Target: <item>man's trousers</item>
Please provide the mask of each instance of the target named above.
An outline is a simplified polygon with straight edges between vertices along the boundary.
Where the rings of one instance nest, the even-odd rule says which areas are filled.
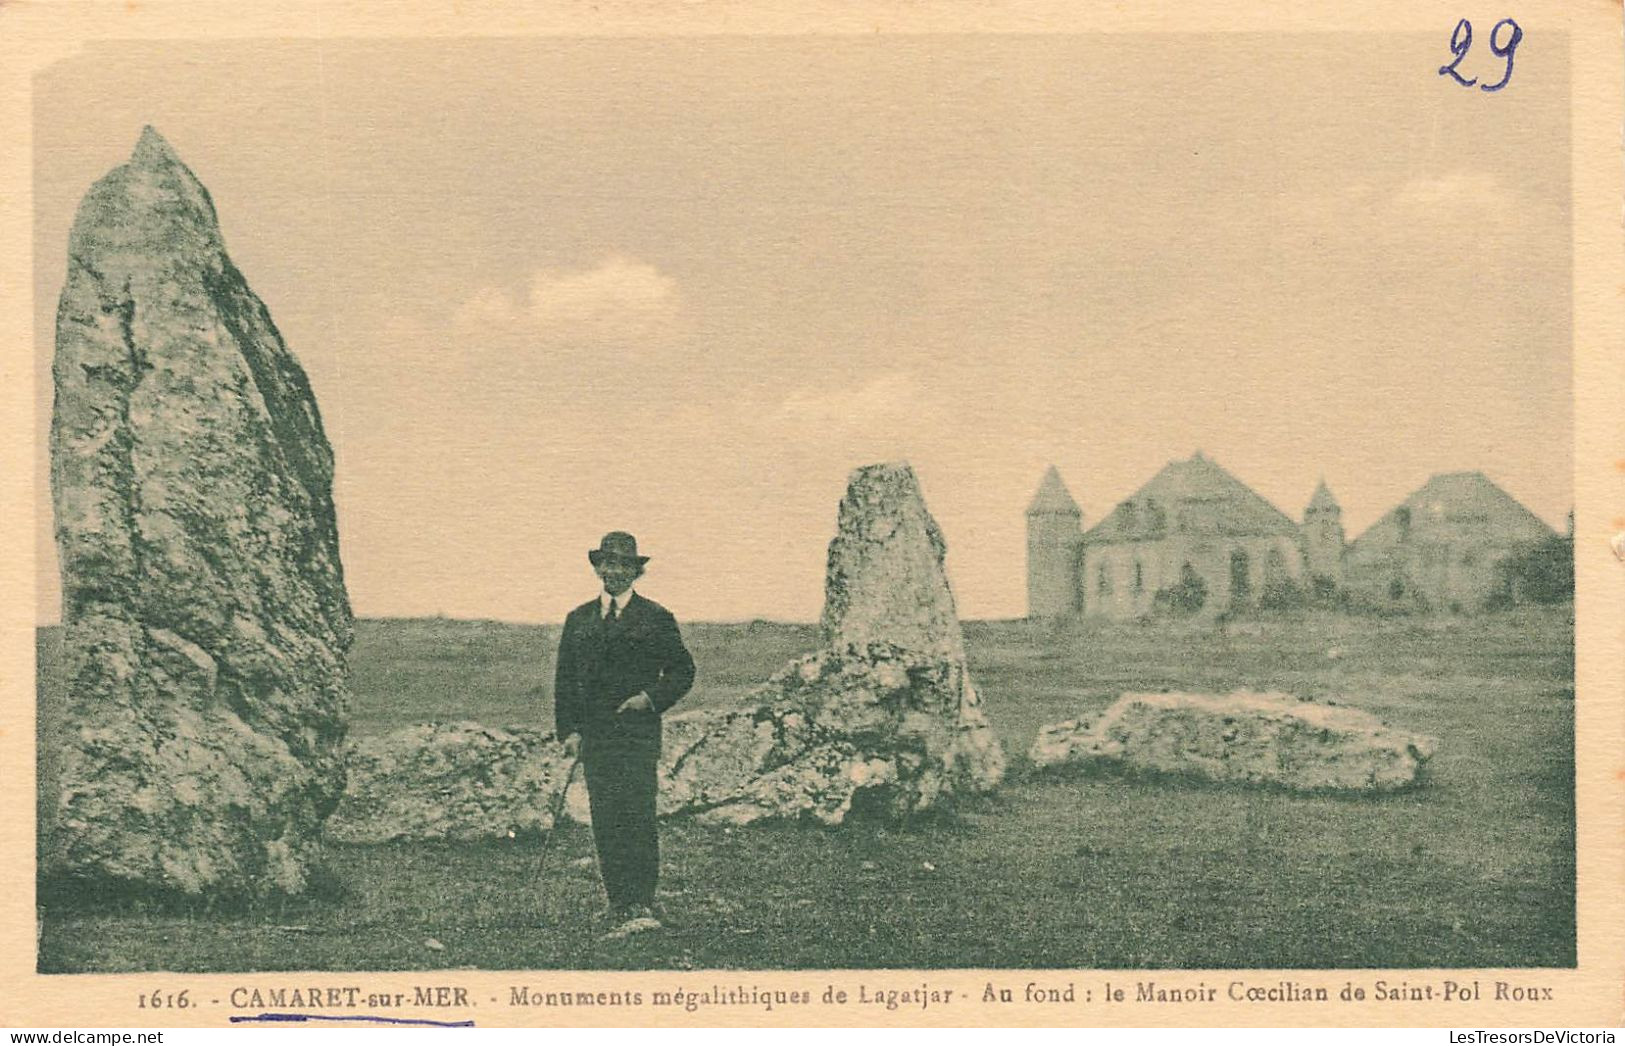
[[[652,711],[622,713],[609,731],[593,731],[582,739],[582,759],[589,796],[591,819],[602,879],[612,910],[654,905],[659,859],[656,819],[657,768],[661,743],[660,716]]]

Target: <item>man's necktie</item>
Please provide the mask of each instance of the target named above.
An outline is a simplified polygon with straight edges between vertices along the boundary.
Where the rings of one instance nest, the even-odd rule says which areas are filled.
[[[616,610],[616,604],[613,598],[608,602],[604,619],[606,623],[611,624],[615,623],[617,615]]]

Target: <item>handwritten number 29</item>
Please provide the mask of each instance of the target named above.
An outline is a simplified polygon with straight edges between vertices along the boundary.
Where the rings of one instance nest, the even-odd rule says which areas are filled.
[[[1523,35],[1521,27],[1510,17],[1496,23],[1491,32],[1489,45],[1492,53],[1506,62],[1503,77],[1497,83],[1480,85],[1480,90],[1488,92],[1499,91],[1507,85],[1512,75],[1514,63],[1514,55]],[[1457,70],[1457,66],[1463,61],[1471,47],[1473,34],[1471,23],[1466,19],[1460,19],[1452,34],[1449,46],[1455,60],[1437,70],[1441,76],[1448,75],[1460,85],[1470,87],[1477,83],[1477,78],[1466,79]],[[1500,42],[1498,38],[1503,28],[1509,28],[1510,32],[1505,42]]]

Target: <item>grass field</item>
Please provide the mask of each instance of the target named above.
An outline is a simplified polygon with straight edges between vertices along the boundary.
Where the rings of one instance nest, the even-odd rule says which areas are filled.
[[[563,829],[546,852],[538,842],[333,848],[322,895],[264,910],[226,911],[120,902],[43,911],[42,971],[492,968],[899,968],[978,967],[1225,968],[1568,966],[1575,964],[1572,614],[1566,607],[1469,619],[1410,620],[1317,616],[1201,627],[1048,627],[1016,622],[966,624],[972,671],[1013,765],[1001,791],[903,826],[855,822],[834,830],[783,824],[727,829],[678,820],[664,825],[662,897],[668,930],[619,942],[600,941],[602,902],[586,830]],[[1227,690],[1241,686],[1333,697],[1440,740],[1421,787],[1382,797],[1331,797],[1107,774],[1033,774],[1024,757],[1038,726],[1101,707],[1127,689]],[[493,725],[548,725],[554,628],[451,620],[361,621],[353,654],[354,732],[365,735],[419,720],[472,718]],[[701,675],[688,707],[727,705],[817,639],[810,625],[686,625]],[[40,631],[42,703],[62,692],[59,632]]]

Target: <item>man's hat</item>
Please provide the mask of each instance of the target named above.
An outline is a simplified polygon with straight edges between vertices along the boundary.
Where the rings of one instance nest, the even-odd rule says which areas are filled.
[[[604,535],[597,549],[589,550],[588,557],[592,565],[597,566],[604,557],[611,557],[635,560],[641,566],[647,563],[650,557],[638,555],[636,539],[630,533],[615,531]]]

